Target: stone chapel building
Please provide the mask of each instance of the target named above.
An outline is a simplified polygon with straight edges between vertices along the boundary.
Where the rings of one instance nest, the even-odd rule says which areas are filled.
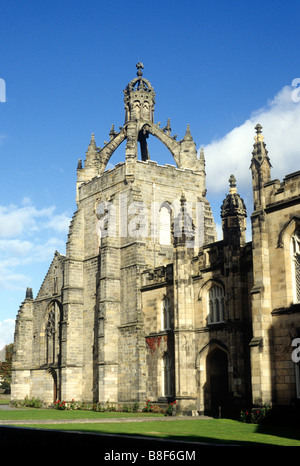
[[[76,196],[77,209],[70,224],[65,256],[56,252],[36,298],[29,288],[16,318],[13,365],[12,401],[35,396],[50,404],[56,400],[119,403],[144,402],[148,399],[155,403],[177,400],[177,406],[181,411],[215,414],[221,409],[223,414],[254,404],[292,405],[300,396],[300,374],[298,361],[292,358],[293,347],[300,334],[300,172],[291,173],[282,180],[271,180],[271,165],[260,125],[257,125],[253,152],[249,156],[253,187],[252,242],[246,242],[246,207],[237,191],[235,177],[229,174],[229,191],[221,207],[223,239],[218,241],[210,204],[206,196],[205,158],[202,149],[199,156],[188,125],[182,140],[171,134],[170,120],[163,129],[154,120],[155,92],[150,82],[143,77],[143,66],[139,62],[137,76],[124,89],[125,123],[117,132],[112,125],[109,141],[101,148],[97,146],[93,134],[84,161],[78,161]],[[174,157],[175,165],[159,165],[149,157],[147,141],[153,135],[166,146]],[[125,160],[110,170],[107,165],[113,153],[123,141],[125,145]]]

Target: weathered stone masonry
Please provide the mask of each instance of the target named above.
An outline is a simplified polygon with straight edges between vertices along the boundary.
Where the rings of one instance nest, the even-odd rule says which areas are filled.
[[[136,76],[124,90],[125,124],[116,131],[113,125],[103,148],[98,147],[93,133],[84,160],[78,160],[76,192],[77,209],[71,221],[65,255],[56,252],[36,298],[29,289],[16,318],[13,370],[12,401],[34,396],[51,405],[56,399],[118,403],[151,400],[156,403],[177,400],[178,409],[195,413],[226,413],[253,403],[292,404],[300,397],[299,369],[291,357],[291,339],[300,336],[299,299],[297,293],[297,276],[300,178],[299,172],[287,176],[282,183],[271,180],[270,161],[263,138],[261,125],[257,125],[251,167],[253,187],[252,242],[245,242],[246,208],[236,189],[236,180],[231,174],[229,191],[221,207],[223,240],[217,241],[214,221],[206,191],[205,159],[203,149],[198,156],[189,125],[182,140],[172,135],[170,119],[162,129],[154,120],[155,92],[150,82],[143,77],[143,66],[139,62]],[[156,137],[168,148],[174,158],[175,165],[159,165],[151,159],[147,142],[149,137]],[[111,156],[122,142],[125,146],[125,160],[111,169],[106,169]]]

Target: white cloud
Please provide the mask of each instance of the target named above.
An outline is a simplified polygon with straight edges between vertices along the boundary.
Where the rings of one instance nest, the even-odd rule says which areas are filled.
[[[208,193],[221,194],[228,192],[228,177],[233,173],[236,177],[238,190],[241,194],[247,191],[251,196],[251,173],[249,169],[252,154],[256,124],[262,124],[264,138],[273,168],[271,173],[272,179],[277,178],[281,179],[287,174],[299,170],[300,140],[300,103],[292,99],[294,89],[290,86],[285,86],[280,92],[262,108],[252,113],[245,122],[231,131],[222,138],[204,146],[204,150],[206,161],[207,183]]]
[[[55,215],[50,218],[45,224],[44,227],[47,228],[52,229],[58,233],[62,233],[66,232],[68,228],[70,223],[70,219],[68,215],[66,213],[62,213],[64,214]]]
[[[10,270],[6,270],[1,267],[0,268],[0,289],[17,290],[24,290],[30,282],[30,277],[20,273],[14,273]]]
[[[41,209],[37,209],[31,202],[29,198],[24,198],[20,207],[13,204],[6,206],[0,206],[0,237],[18,237],[23,234],[33,233],[42,229],[51,229],[57,232],[61,233],[66,231],[70,222],[70,218],[67,213],[55,214],[55,206],[53,206]]]
[[[52,207],[45,209],[38,210],[32,205],[28,203],[28,199],[25,199],[25,201],[21,207],[12,204],[8,206],[0,206],[0,237],[16,237],[22,234],[26,231],[27,233],[36,231],[38,229],[37,222],[39,218],[47,217],[51,217],[56,207]]]
[[[0,289],[5,289],[18,290],[23,289],[30,285],[31,266],[38,263],[51,260],[56,249],[57,250],[64,253],[68,228],[70,219],[66,213],[56,214],[54,206],[41,209],[37,209],[28,198],[24,198],[20,206],[13,205],[5,206],[0,206]]]
[[[0,252],[3,254],[8,252],[13,255],[23,256],[27,254],[32,250],[33,246],[32,242],[31,242],[27,240],[23,241],[18,239],[8,240],[10,239],[3,239],[5,240],[0,239]]]
[[[15,321],[14,319],[6,319],[2,321],[0,321],[0,351],[5,346],[13,342],[14,337]]]
[[[228,179],[231,174],[235,175],[237,182],[237,188],[246,205],[248,217],[247,224],[247,240],[251,240],[250,216],[253,208],[252,193],[252,180],[250,168],[255,132],[255,127],[258,123],[262,125],[264,138],[272,166],[270,178],[283,180],[284,176],[300,169],[299,163],[300,157],[300,105],[299,86],[296,95],[294,86],[285,86],[263,107],[253,112],[247,120],[220,139],[213,141],[204,147],[206,163],[206,171],[207,197],[212,201],[213,214],[217,224],[218,238],[222,239],[222,230],[220,222],[220,207],[229,187]]]

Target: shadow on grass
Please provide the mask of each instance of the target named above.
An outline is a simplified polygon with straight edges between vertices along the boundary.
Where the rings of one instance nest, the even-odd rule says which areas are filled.
[[[258,426],[257,425],[256,433],[274,436],[282,438],[300,441],[300,407],[298,403],[298,405],[282,407],[284,406],[273,407],[270,411]]]
[[[114,451],[115,452],[158,452],[195,452],[195,454],[202,452],[204,447],[228,446],[254,446],[258,447],[275,446],[273,445],[263,444],[250,441],[234,441],[218,439],[202,436],[194,436],[184,437],[168,435],[166,438],[159,437],[153,437],[141,434],[107,433],[97,432],[91,428],[83,431],[53,430],[52,429],[5,426],[0,426],[0,447],[6,447],[21,448],[30,445],[36,445],[40,448],[49,448],[49,445],[55,446],[56,450],[59,446],[65,450],[75,448],[97,448],[97,451],[103,453]]]
[[[283,438],[300,441],[300,420],[297,425],[293,422],[289,423],[288,421],[280,424],[276,423],[273,424],[269,422],[264,423],[256,428],[256,433],[261,434],[269,435]]]

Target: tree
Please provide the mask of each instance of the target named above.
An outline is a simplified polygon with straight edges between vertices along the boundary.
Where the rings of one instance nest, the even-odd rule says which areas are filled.
[[[5,362],[0,362],[0,379],[3,388],[9,388],[11,383],[12,367],[13,344],[10,344],[5,347]]]

